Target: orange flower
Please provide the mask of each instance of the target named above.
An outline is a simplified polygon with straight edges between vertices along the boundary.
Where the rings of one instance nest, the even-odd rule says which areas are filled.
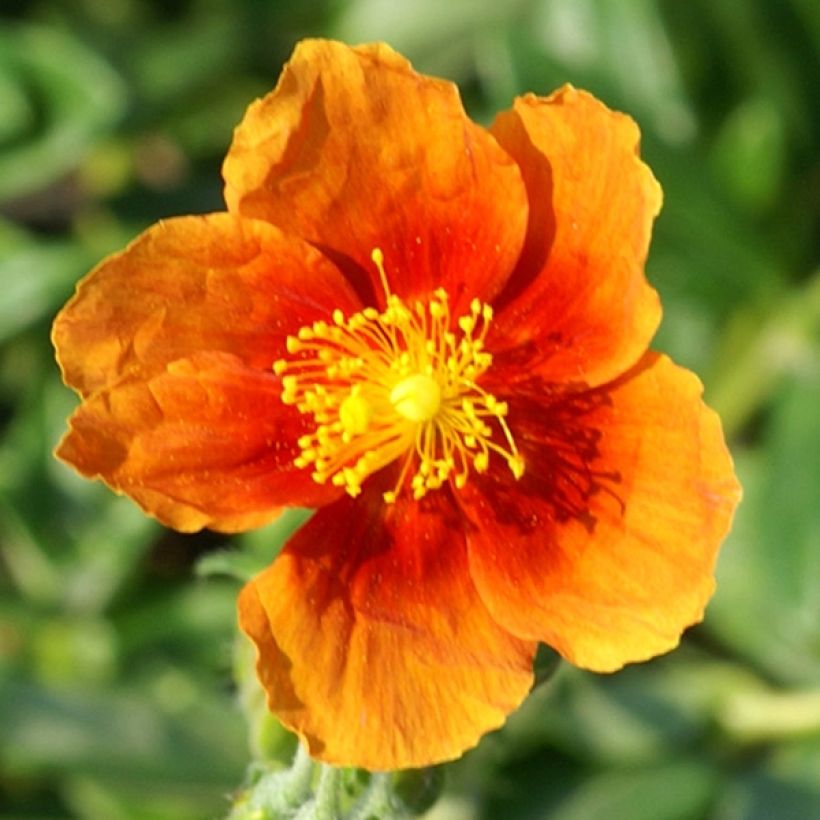
[[[574,664],[605,672],[674,648],[684,628],[699,620],[713,589],[713,563],[740,494],[717,418],[702,402],[699,379],[647,348],[660,319],[659,299],[642,274],[653,219],[661,204],[660,187],[637,156],[638,130],[631,120],[568,86],[546,99],[524,95],[487,130],[468,120],[453,84],[420,75],[388,46],[309,41],[299,44],[275,91],[249,106],[225,161],[227,213],[162,221],[90,273],[55,322],[53,337],[65,379],[83,398],[57,453],[84,475],[100,478],[172,528],[235,531],[265,524],[289,504],[320,508],[276,560],[241,591],[240,623],[259,649],[258,671],[273,710],[324,761],[380,769],[419,766],[456,757],[515,709],[530,689],[535,642],[544,640]]]

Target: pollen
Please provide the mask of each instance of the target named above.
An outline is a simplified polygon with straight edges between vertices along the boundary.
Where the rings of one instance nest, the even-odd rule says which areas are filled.
[[[358,495],[366,478],[394,461],[401,464],[394,489],[383,494],[388,504],[407,490],[416,500],[449,482],[458,489],[465,486],[471,473],[488,471],[492,459],[501,459],[517,479],[523,475],[524,465],[507,422],[507,405],[480,387],[478,381],[492,364],[492,356],[484,347],[493,309],[475,298],[468,313],[453,321],[446,292],[439,288],[426,301],[416,300],[410,304],[390,292],[380,249],[371,253],[385,291],[385,309],[370,307],[348,316],[336,310],[329,321],[318,321],[286,339],[288,357],[277,360],[272,367],[282,380],[282,401],[313,417],[315,429],[298,440],[300,452],[294,463],[301,468],[311,468],[314,481],[342,486],[352,496]]]

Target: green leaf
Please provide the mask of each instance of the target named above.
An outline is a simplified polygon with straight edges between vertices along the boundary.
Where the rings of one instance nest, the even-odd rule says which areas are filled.
[[[27,234],[0,220],[0,280],[3,286],[3,297],[0,301],[0,344],[54,310],[69,291],[72,283],[85,271],[91,262],[88,252],[77,242],[62,240],[36,241]],[[0,174],[5,159],[0,152]],[[4,182],[0,178],[0,189]]]
[[[184,784],[168,783],[153,781],[149,783],[131,782],[126,779],[109,779],[85,775],[68,777],[60,790],[60,794],[77,820],[165,820],[199,820],[203,818],[224,816],[228,803],[226,793],[219,783]]]
[[[554,820],[598,820],[602,818],[628,818],[632,820],[699,820],[712,799],[719,782],[718,775],[706,761],[691,759],[636,771],[610,772],[589,777],[574,793],[558,802],[553,814]]]
[[[526,0],[510,0],[500,3],[489,0],[453,0],[443,3],[433,0],[417,0],[413,4],[396,3],[391,0],[352,0],[344,8],[339,20],[334,27],[334,35],[349,42],[384,39],[415,62],[421,70],[460,80],[466,80],[475,62],[482,35],[488,32],[499,31],[517,19],[527,4]]]
[[[487,802],[480,815],[481,820],[509,817],[518,820],[598,820],[602,818],[622,818],[630,820],[701,820],[720,785],[720,777],[708,761],[691,758],[648,766],[644,768],[595,772],[571,768],[553,758],[541,757],[518,765],[502,795]]]
[[[729,784],[718,802],[711,816],[712,820],[801,820],[817,817],[820,801],[820,740],[816,737],[811,740],[788,744],[776,748],[760,760],[744,770]]]
[[[0,145],[0,201],[41,190],[77,166],[93,143],[116,123],[124,109],[125,92],[119,78],[105,62],[68,33],[32,25],[20,25],[0,30],[0,75],[4,77],[5,99],[17,100],[9,112],[16,121],[4,124],[5,139]]]
[[[199,559],[196,566],[196,573],[201,577],[220,575],[226,576],[245,583],[269,565],[295,531],[311,516],[313,511],[305,508],[288,508],[273,522],[267,526],[236,536],[240,547],[220,550],[206,554]]]
[[[304,508],[287,508],[277,519],[267,526],[241,534],[237,538],[242,548],[257,565],[256,571],[260,571],[270,564],[289,539],[313,514],[313,510]]]
[[[7,772],[33,773],[58,769],[67,772],[109,779],[126,778],[135,784],[173,783],[208,784],[226,789],[239,780],[245,754],[241,723],[225,698],[218,698],[191,679],[186,679],[190,693],[185,699],[171,698],[166,706],[144,693],[126,693],[107,690],[51,690],[17,680],[0,681],[0,723],[3,727],[0,750]]]
[[[712,148],[712,159],[716,172],[725,189],[739,206],[753,214],[760,213],[773,205],[779,195],[784,181],[786,156],[785,149],[786,135],[784,122],[778,109],[765,97],[747,99],[737,107],[725,121]]]
[[[248,581],[263,568],[256,556],[234,549],[226,549],[211,552],[201,557],[196,563],[195,571],[198,576],[205,578],[217,575],[225,576],[243,582]]]
[[[139,660],[153,657],[164,651],[178,660],[202,668],[220,668],[227,662],[227,654],[233,635],[236,618],[236,583],[211,578],[211,580],[161,590],[156,587],[148,593],[131,602],[129,607],[115,618],[115,627],[120,638],[124,657]]]
[[[737,432],[767,404],[789,380],[800,379],[820,367],[820,272],[816,272],[803,286],[782,294],[769,293],[764,303],[738,310],[725,330],[720,347],[713,360],[710,382],[709,402],[719,413],[726,433],[730,437]]]
[[[767,448],[761,453],[739,455],[737,468],[746,492],[731,535],[722,549],[718,567],[718,591],[707,612],[706,627],[711,633],[767,671],[774,679],[793,684],[814,683],[820,678],[820,538],[820,518],[817,514],[817,489],[820,485],[820,438],[817,434],[818,408],[820,404],[820,363],[814,361],[789,379],[778,396],[767,438]]]
[[[682,753],[693,745],[710,737],[717,713],[727,698],[734,693],[758,693],[764,688],[756,677],[738,665],[718,660],[692,649],[682,648],[669,656],[646,664],[629,667],[612,676],[596,676],[565,665],[548,685],[536,690],[508,722],[500,737],[509,749],[534,748],[547,744],[574,758],[605,766],[631,766],[651,764],[660,758]]]

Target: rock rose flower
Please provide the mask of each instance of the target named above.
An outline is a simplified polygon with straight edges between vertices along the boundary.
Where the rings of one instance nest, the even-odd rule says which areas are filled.
[[[407,61],[382,43],[357,47],[315,39],[299,43],[274,92],[252,104],[235,132],[224,166],[226,213],[163,220],[89,273],[55,321],[53,337],[65,381],[83,397],[57,453],[85,476],[99,478],[165,524],[183,531],[238,531],[266,524],[291,505],[319,508],[272,563],[241,591],[239,621],[258,649],[258,673],[274,713],[305,740],[312,755],[327,762],[378,769],[420,766],[456,757],[504,719],[529,693],[536,642],[546,642],[574,665],[606,672],[672,649],[687,626],[698,621],[713,590],[713,564],[740,494],[717,416],[701,402],[701,384],[693,374],[648,348],[662,311],[642,272],[661,189],[637,153],[638,131],[632,120],[569,86],[546,98],[524,95],[486,129],[468,119],[453,84],[415,73]]]

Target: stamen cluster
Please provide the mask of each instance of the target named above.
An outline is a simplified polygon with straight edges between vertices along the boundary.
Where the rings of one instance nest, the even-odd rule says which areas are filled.
[[[384,493],[385,502],[394,502],[408,478],[413,497],[418,499],[450,479],[458,489],[465,485],[471,469],[479,473],[487,471],[491,452],[503,457],[517,479],[525,468],[506,421],[508,406],[481,388],[476,381],[492,364],[492,355],[483,347],[493,309],[474,298],[467,313],[452,324],[447,293],[439,288],[426,303],[416,300],[411,307],[388,290],[380,252],[372,253],[386,290],[386,307],[382,312],[371,306],[346,318],[339,309],[333,313],[332,322],[318,321],[287,338],[287,349],[292,358],[275,361],[273,370],[282,377],[282,401],[312,415],[317,428],[297,441],[301,451],[295,462],[298,467],[313,467],[312,479],[344,487],[351,496],[358,495],[365,478],[397,459],[404,459],[394,490]],[[503,443],[494,440],[499,432]]]

